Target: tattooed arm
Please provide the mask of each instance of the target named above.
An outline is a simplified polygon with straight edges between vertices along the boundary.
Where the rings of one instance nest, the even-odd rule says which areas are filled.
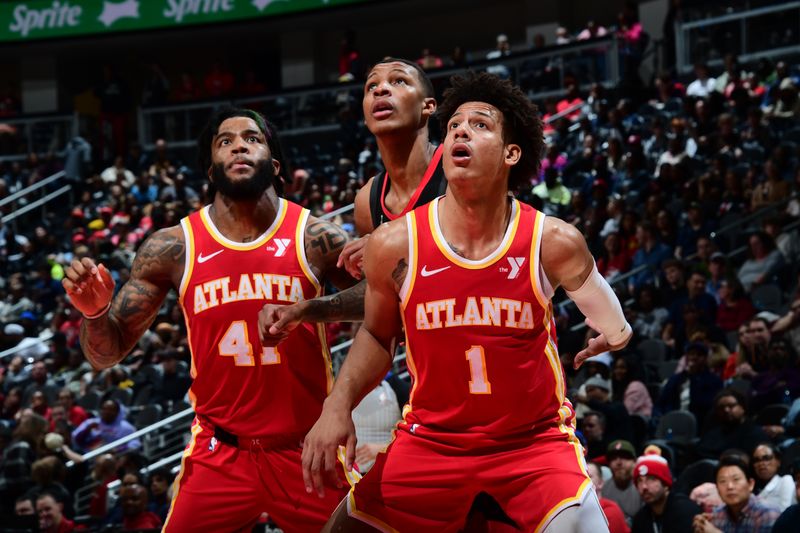
[[[395,339],[402,325],[399,302],[399,291],[407,270],[408,240],[405,217],[381,226],[373,234],[368,245],[365,260],[365,266],[367,285],[365,297],[365,315],[364,326],[360,328],[331,392],[325,401],[321,415],[304,440],[302,459],[304,478],[307,490],[315,488],[320,495],[325,491],[322,487],[323,471],[329,470],[334,463],[339,444],[346,444],[346,463],[349,469],[354,460],[356,445],[355,432],[351,412],[361,399],[381,381],[392,364]]]
[[[142,244],[136,255],[129,280],[111,302],[114,283],[105,265],[95,265],[91,259],[75,260],[67,270],[63,283],[74,305],[83,313],[85,318],[82,322],[80,339],[83,350],[92,365],[99,369],[110,367],[120,362],[130,351],[153,321],[168,292],[182,276],[185,248],[184,236],[179,226],[157,231]]]

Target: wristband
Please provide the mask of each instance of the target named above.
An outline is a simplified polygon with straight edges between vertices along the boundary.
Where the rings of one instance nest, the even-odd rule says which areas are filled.
[[[105,306],[100,311],[93,315],[87,315],[82,313],[82,315],[85,319],[89,320],[93,320],[99,318],[109,312],[109,311],[111,307],[111,303],[109,300],[109,303]]]

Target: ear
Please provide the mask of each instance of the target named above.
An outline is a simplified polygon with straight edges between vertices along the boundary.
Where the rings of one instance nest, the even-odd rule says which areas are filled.
[[[427,118],[431,117],[435,112],[437,107],[437,103],[435,98],[430,97],[426,97],[423,101],[422,114]]]
[[[522,153],[520,146],[516,144],[510,144],[505,147],[505,154],[504,159],[507,166],[513,166],[517,164],[521,159]]]
[[[209,179],[209,180],[212,184],[214,181],[212,175],[213,177],[213,165],[210,165],[207,170],[207,175]]]
[[[273,170],[273,174],[274,176],[278,176],[280,172],[281,166],[280,162],[276,159],[272,159]]]

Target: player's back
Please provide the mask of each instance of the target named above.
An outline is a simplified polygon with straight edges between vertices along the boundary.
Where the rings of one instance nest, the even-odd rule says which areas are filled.
[[[330,359],[321,325],[302,324],[274,349],[261,347],[257,315],[265,303],[288,304],[321,295],[320,285],[307,264],[304,249],[304,231],[309,211],[280,198],[278,213],[272,226],[253,242],[237,243],[226,239],[212,223],[207,207],[180,221],[187,241],[185,274],[180,287],[180,301],[184,309],[192,358],[191,373],[194,380],[189,393],[197,413],[228,432],[241,436],[302,436],[316,420],[332,382]]]
[[[565,396],[565,383],[555,341],[555,329],[549,297],[551,292],[539,264],[539,249],[545,216],[530,207],[513,199],[511,222],[501,244],[492,254],[480,261],[465,260],[452,251],[442,235],[439,225],[436,200],[409,214],[409,272],[401,291],[403,315],[406,331],[409,369],[415,381],[401,428],[422,436],[455,443],[464,448],[485,446],[529,438],[536,425],[570,424],[574,414]]]

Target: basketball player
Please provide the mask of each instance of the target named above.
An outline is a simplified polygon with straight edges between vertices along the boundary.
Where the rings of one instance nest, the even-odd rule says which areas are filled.
[[[441,164],[442,146],[435,146],[429,139],[428,123],[436,109],[433,86],[424,71],[415,63],[408,60],[388,57],[373,66],[366,79],[362,106],[367,128],[376,138],[386,172],[373,177],[359,191],[355,200],[355,226],[361,238],[348,243],[343,250],[338,263],[355,277],[360,278],[364,251],[370,233],[381,224],[403,216],[414,208],[427,203],[444,192],[446,184]],[[341,298],[334,297],[308,301],[296,306],[266,306],[261,314],[262,342],[266,345],[278,344],[300,321],[331,322],[347,320],[360,320],[363,315],[363,292],[366,286],[362,283],[352,288],[344,298],[353,304],[360,298],[362,305],[343,307]]]
[[[184,311],[192,355],[190,395],[197,413],[165,526],[165,531],[207,530],[249,530],[264,510],[286,531],[306,532],[320,529],[344,493],[331,483],[331,495],[322,500],[307,494],[301,483],[301,440],[318,416],[332,382],[331,366],[323,331],[314,325],[299,326],[277,348],[261,348],[256,317],[264,303],[292,303],[319,296],[325,279],[345,288],[355,281],[335,264],[348,237],[338,226],[310,217],[308,211],[277,196],[274,187],[282,165],[276,130],[259,114],[250,110],[228,109],[214,114],[199,140],[201,162],[217,192],[211,204],[183,219],[180,225],[160,230],[143,243],[135,258],[130,279],[111,302],[115,285],[106,267],[89,259],[73,262],[63,283],[74,305],[84,314],[80,343],[95,368],[107,368],[121,361],[151,324],[170,289],[176,289]],[[347,484],[343,468],[336,482]]]
[[[581,447],[573,432],[574,410],[565,396],[565,380],[557,352],[551,300],[554,289],[560,284],[601,334],[576,356],[575,365],[602,351],[624,348],[632,333],[616,297],[597,270],[583,237],[574,227],[508,197],[508,189],[537,172],[543,139],[537,110],[517,87],[490,74],[473,74],[454,78],[439,111],[447,126],[443,154],[448,194],[376,230],[367,246],[365,320],[319,419],[304,440],[303,471],[306,488],[324,496],[323,475],[333,469],[338,444],[347,444],[346,463],[352,465],[354,445],[351,410],[390,368],[392,342],[401,325],[405,327],[409,368],[414,379],[411,396],[393,441],[339,507],[323,531],[456,531],[463,526],[476,496],[488,494],[519,531],[592,532],[607,531],[607,524],[586,471]]]

